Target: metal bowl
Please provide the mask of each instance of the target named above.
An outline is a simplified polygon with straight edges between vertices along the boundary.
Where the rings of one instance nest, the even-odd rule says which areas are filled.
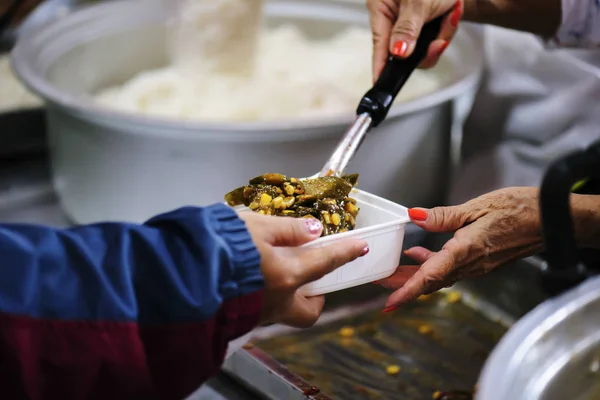
[[[482,373],[476,398],[483,400],[564,400],[588,400],[600,398],[600,277],[596,277],[559,297],[546,301],[529,313],[509,330],[492,353],[485,366]]]
[[[25,84],[47,102],[48,126],[54,185],[65,211],[75,222],[86,223],[104,220],[141,221],[157,213],[183,205],[203,205],[222,200],[222,195],[255,175],[275,171],[297,176],[311,175],[321,166],[353,118],[350,114],[332,118],[287,120],[274,122],[237,123],[207,123],[176,121],[126,114],[98,106],[89,95],[107,86],[126,81],[142,70],[164,66],[167,61],[164,2],[156,0],[128,0],[85,7],[21,38],[12,53],[13,68]],[[349,168],[361,174],[360,188],[402,204],[428,206],[443,201],[451,165],[450,148],[451,136],[460,137],[462,122],[457,116],[467,114],[479,82],[483,63],[480,42],[468,27],[463,27],[446,56],[448,84],[439,91],[393,108],[386,122],[371,133]],[[267,3],[266,12],[268,24],[293,23],[316,39],[330,36],[347,25],[368,26],[368,16],[364,4],[338,0],[272,0]]]

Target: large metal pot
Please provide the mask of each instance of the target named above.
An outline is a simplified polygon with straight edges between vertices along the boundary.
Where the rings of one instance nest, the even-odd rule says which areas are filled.
[[[240,124],[213,124],[170,121],[116,112],[96,106],[87,95],[103,87],[124,81],[145,69],[163,66],[167,62],[164,1],[133,0],[101,4],[82,9],[21,38],[13,51],[13,67],[25,84],[46,100],[54,185],[65,211],[75,222],[85,223],[103,220],[141,221],[157,213],[187,204],[203,205],[221,200],[225,192],[246,182],[250,177],[269,171],[276,171],[298,176],[312,175],[322,165],[353,118],[351,114],[328,119]],[[370,134],[349,170],[361,173],[361,188],[406,205],[430,205],[443,200],[449,175],[451,134],[460,136],[461,123],[454,118],[458,112],[468,110],[479,81],[482,64],[479,43],[467,27],[461,31],[448,52],[448,84],[438,92],[398,106],[391,111],[387,122]],[[338,0],[271,0],[265,12],[269,23],[293,22],[314,38],[327,37],[350,23],[367,26],[368,18],[364,4]]]
[[[540,202],[548,262],[543,274],[543,283],[549,293],[556,296],[538,306],[514,325],[495,348],[483,369],[476,398],[482,400],[591,400],[600,399],[600,276],[594,277],[598,272],[581,263],[574,240],[572,219],[569,210],[570,188],[577,180],[586,177],[600,178],[600,143],[586,151],[577,153],[555,163],[546,174],[541,190]]]

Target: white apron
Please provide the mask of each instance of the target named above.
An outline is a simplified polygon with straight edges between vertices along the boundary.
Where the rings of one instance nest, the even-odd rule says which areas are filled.
[[[455,205],[490,191],[507,186],[538,186],[547,165],[560,156],[600,138],[600,67],[600,50],[559,50],[547,49],[546,44],[535,36],[490,26],[482,27],[487,71],[464,131],[462,150],[463,163],[456,172],[452,184],[449,203]]]

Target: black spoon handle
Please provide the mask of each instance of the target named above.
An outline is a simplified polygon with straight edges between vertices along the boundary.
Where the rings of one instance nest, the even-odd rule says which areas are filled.
[[[365,113],[369,114],[372,119],[372,127],[376,127],[385,119],[390,108],[395,98],[410,76],[426,56],[430,45],[438,36],[440,32],[442,23],[448,12],[424,25],[418,39],[413,53],[408,58],[401,58],[390,55],[389,56],[380,76],[373,86],[362,98],[357,109],[357,115]]]

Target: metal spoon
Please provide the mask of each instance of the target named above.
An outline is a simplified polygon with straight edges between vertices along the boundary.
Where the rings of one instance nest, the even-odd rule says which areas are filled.
[[[386,117],[397,95],[416,68],[426,56],[430,45],[439,35],[443,20],[447,14],[445,14],[424,25],[413,53],[410,57],[404,59],[389,55],[385,66],[380,76],[373,86],[363,97],[360,101],[356,112],[357,118],[344,135],[341,140],[320,172],[306,179],[310,179],[326,176],[342,176],[348,164],[362,143],[367,133],[370,129],[378,126]]]

